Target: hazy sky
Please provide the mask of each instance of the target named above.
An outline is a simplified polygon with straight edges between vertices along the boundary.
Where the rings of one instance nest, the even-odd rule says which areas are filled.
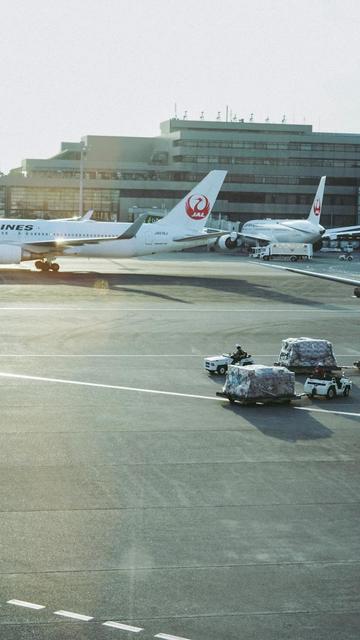
[[[190,118],[198,119],[203,109],[206,119],[215,119],[219,110],[225,118],[226,104],[238,116],[248,120],[252,111],[256,121],[280,122],[284,113],[288,122],[313,124],[315,130],[328,131],[360,132],[360,91],[359,74],[360,42],[360,3],[355,0],[30,0],[0,0],[1,18],[0,58],[1,74],[0,171],[19,165],[24,158],[48,157],[58,152],[61,141],[78,141],[85,134],[157,136],[160,122],[173,116],[175,103],[180,118],[187,109]]]

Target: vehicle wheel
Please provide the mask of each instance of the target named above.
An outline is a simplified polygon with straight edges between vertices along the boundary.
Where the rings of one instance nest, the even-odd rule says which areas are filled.
[[[350,254],[347,258],[347,261],[352,261],[353,259],[353,258]]]
[[[348,397],[350,393],[350,387],[349,386],[345,387],[345,388],[343,392],[343,396],[345,397]]]
[[[229,396],[228,399],[230,404],[234,404],[235,402],[234,398],[231,396]]]
[[[311,392],[311,397],[315,397],[316,393],[316,388],[313,388]]]
[[[333,399],[336,395],[336,391],[334,387],[332,386],[328,388],[327,394],[327,398],[329,399]]]
[[[339,260],[344,261],[345,260],[345,256],[341,256],[340,255]]]
[[[58,272],[60,268],[60,265],[57,263],[51,263],[49,268],[51,268],[49,269],[55,272]]]
[[[297,257],[295,256],[291,256],[290,259],[291,262],[295,262],[297,261]]]
[[[220,365],[222,366],[218,366],[217,371],[219,375],[225,375],[226,371],[227,371],[227,367],[224,365]]]

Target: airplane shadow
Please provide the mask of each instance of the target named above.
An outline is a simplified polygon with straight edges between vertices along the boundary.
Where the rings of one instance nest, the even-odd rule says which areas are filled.
[[[193,304],[192,300],[187,300],[187,294],[191,288],[210,290],[224,294],[230,294],[239,298],[251,298],[270,303],[274,302],[291,304],[309,308],[324,308],[324,302],[301,297],[293,293],[280,291],[269,285],[235,277],[217,277],[197,276],[120,273],[80,272],[39,272],[16,269],[7,269],[0,272],[0,287],[4,285],[59,286],[83,287],[104,292],[109,291],[161,298],[187,304]],[[166,293],[166,287],[180,287],[184,292],[183,296],[174,296]],[[327,303],[325,308],[334,309],[341,308],[334,304]]]

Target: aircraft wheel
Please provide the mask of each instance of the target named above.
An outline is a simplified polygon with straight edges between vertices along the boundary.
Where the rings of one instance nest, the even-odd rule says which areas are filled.
[[[45,271],[49,271],[50,267],[50,263],[46,262],[43,262],[41,263],[42,267],[41,265],[41,270]]]
[[[42,270],[43,266],[43,262],[40,260],[36,260],[35,263],[35,268],[39,270]]]
[[[60,268],[60,265],[57,263],[51,263],[50,265],[50,269],[55,272],[58,272]]]

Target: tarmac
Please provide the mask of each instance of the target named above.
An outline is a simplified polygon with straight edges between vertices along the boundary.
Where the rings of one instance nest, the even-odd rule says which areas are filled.
[[[0,431],[0,638],[6,640],[150,640],[358,640],[360,635],[360,467],[360,375],[352,371],[352,396],[331,401],[303,398],[290,406],[237,406],[215,396],[224,379],[204,373],[202,358],[231,350],[239,342],[259,363],[272,364],[278,357],[282,338],[304,336],[330,339],[339,363],[347,366],[360,359],[359,323],[360,300],[352,296],[352,287],[260,266],[249,259],[219,254],[193,253],[123,260],[60,259],[60,273],[31,272],[28,264],[0,269],[1,346],[0,351],[1,412]],[[340,269],[334,259],[320,259],[323,269]],[[297,376],[297,391],[301,392],[304,377]]]

